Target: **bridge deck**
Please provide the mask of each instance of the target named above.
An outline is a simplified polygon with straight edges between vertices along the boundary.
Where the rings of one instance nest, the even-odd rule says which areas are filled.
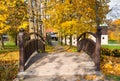
[[[56,53],[52,54],[54,53],[44,54],[34,54],[34,56],[33,56],[28,64],[29,67],[27,68],[25,72],[21,72],[17,75],[19,75],[19,77],[24,76],[24,77],[23,81],[87,81],[86,79],[92,80],[93,81],[94,78],[97,81],[97,79],[102,80],[103,80],[104,76],[100,73],[102,72],[95,71],[95,67],[94,63],[90,57],[85,53],[79,53],[73,52],[75,53],[63,52],[58,52],[60,53]],[[92,77],[89,77],[90,76]]]

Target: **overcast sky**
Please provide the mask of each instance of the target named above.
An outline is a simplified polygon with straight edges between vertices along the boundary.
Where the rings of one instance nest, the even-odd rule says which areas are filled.
[[[120,0],[111,0],[110,4],[109,2],[110,7],[109,8],[113,10],[107,14],[107,19],[113,19],[114,20],[120,18]]]
[[[111,8],[116,5],[119,5],[120,4],[120,0],[111,0],[110,4],[109,2],[110,8]]]

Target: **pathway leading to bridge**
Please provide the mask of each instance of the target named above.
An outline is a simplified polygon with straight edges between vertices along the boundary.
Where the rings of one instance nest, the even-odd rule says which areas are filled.
[[[18,74],[19,79],[20,78],[23,78],[23,81],[112,81],[110,80],[106,80],[104,75],[99,71],[95,71],[95,65],[91,58],[84,52],[79,53],[75,52],[69,52],[63,51],[65,52],[59,52],[64,50],[61,46],[57,46],[59,47],[56,47],[56,52],[50,53],[37,54],[35,53],[31,58],[31,59],[28,64],[29,67],[24,71],[26,72],[22,72]]]

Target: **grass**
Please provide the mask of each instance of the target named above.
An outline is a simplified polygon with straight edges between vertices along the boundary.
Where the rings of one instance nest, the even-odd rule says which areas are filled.
[[[111,75],[107,75],[107,78],[110,79],[114,80],[115,81],[120,81],[120,76]]]
[[[110,40],[107,42],[111,45],[102,45],[103,48],[116,49],[120,49],[120,43],[118,41],[114,40]]]
[[[120,43],[116,40],[109,40],[108,43],[111,44],[117,44]]]
[[[0,50],[0,54],[3,53],[11,52],[16,51],[18,51],[18,47],[16,46],[14,42],[10,41],[8,41],[4,43],[4,48]]]
[[[18,72],[18,70],[19,60],[18,62],[19,56],[18,47],[16,46],[15,45],[13,42],[5,42],[5,48],[1,50],[0,51],[0,81],[13,81],[13,80],[16,76]]]
[[[120,45],[102,45],[103,48],[115,49],[120,49]]]

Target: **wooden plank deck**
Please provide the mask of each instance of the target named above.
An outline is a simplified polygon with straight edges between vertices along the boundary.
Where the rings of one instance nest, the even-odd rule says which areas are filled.
[[[94,81],[111,81],[109,80],[105,80],[105,76],[99,71],[95,71],[95,65],[91,58],[85,53],[84,52],[82,53],[72,52],[74,53],[66,52],[60,52],[58,53],[50,53],[46,54],[48,53],[40,54],[34,54],[31,58],[30,62],[28,64],[29,67],[24,71],[26,72],[21,72],[18,74],[18,78],[17,79],[18,79],[22,78],[23,80],[21,81],[91,81],[89,80]],[[90,77],[90,78],[87,77],[91,76]],[[14,80],[16,81],[18,80]]]

